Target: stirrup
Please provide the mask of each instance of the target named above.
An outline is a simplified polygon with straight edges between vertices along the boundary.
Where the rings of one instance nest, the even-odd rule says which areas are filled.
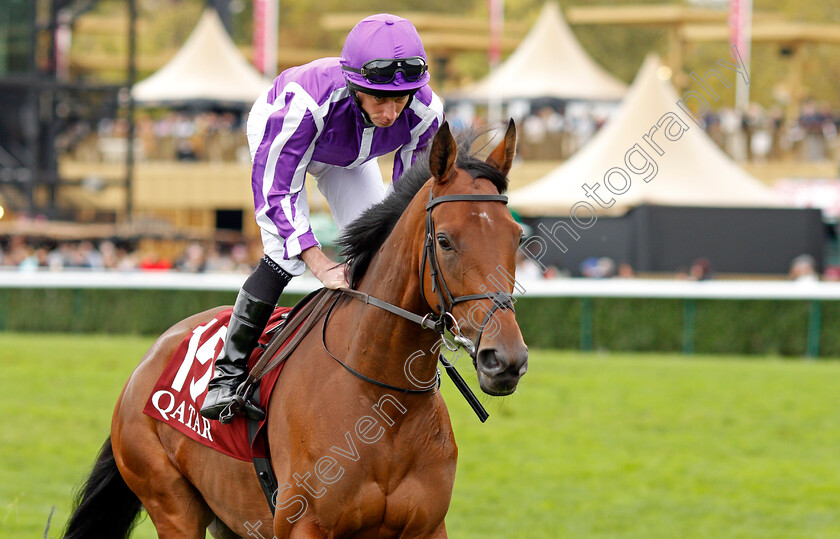
[[[221,412],[219,418],[220,423],[225,424],[230,423],[237,414],[241,414],[253,420],[262,421],[265,417],[265,412],[256,404],[251,401],[250,397],[254,389],[254,385],[249,385],[244,381],[237,389],[230,403]]]

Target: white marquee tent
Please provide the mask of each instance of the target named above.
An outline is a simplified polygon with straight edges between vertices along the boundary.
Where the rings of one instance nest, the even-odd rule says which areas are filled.
[[[164,66],[152,75],[134,86],[131,94],[139,104],[181,106],[210,102],[221,105],[249,106],[270,83],[241,55],[223,26],[215,9],[207,8],[189,37],[177,54]]]
[[[608,73],[590,57],[579,43],[563,18],[559,8],[554,2],[547,2],[534,25],[515,51],[496,69],[483,79],[474,84],[455,91],[447,97],[458,99],[481,100],[498,99],[503,100],[548,98],[617,101],[623,96],[627,89],[625,84]]]
[[[567,215],[576,203],[584,200],[596,208],[599,215],[619,215],[638,205],[718,207],[779,207],[784,205],[776,193],[736,165],[677,104],[678,96],[664,74],[669,72],[655,56],[648,56],[620,108],[592,140],[566,162],[543,178],[510,194],[510,206],[525,215]],[[584,191],[584,183],[593,188],[597,182],[600,186],[595,192],[608,205],[611,199],[615,201],[611,207],[604,209]],[[629,166],[626,161],[628,152],[637,144],[647,153],[648,158],[639,152],[631,152]],[[658,169],[647,183],[643,178],[654,173],[649,161],[653,161]],[[607,173],[619,166],[626,174]],[[723,75],[731,78],[738,75],[726,71]],[[631,165],[639,171],[649,169],[640,174],[630,169]],[[612,192],[607,189],[605,181],[613,186]]]

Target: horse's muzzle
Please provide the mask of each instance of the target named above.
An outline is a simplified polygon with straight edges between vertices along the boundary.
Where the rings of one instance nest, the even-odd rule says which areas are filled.
[[[481,348],[476,357],[476,367],[480,387],[485,393],[495,396],[502,396],[511,394],[516,390],[519,380],[527,371],[528,355],[527,347],[523,344],[521,349],[513,351],[502,348]]]

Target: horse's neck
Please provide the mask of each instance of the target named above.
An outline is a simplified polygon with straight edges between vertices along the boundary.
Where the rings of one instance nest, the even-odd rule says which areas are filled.
[[[360,338],[355,339],[355,348],[350,350],[359,365],[371,365],[382,381],[404,387],[413,387],[405,374],[405,363],[411,360],[411,372],[416,380],[430,380],[436,373],[437,355],[431,351],[439,337],[432,331],[423,328],[417,323],[388,313],[377,307],[354,302],[349,310]],[[360,291],[419,315],[428,314],[431,310],[422,298],[420,287],[419,265],[423,246],[422,241],[393,241],[393,238],[409,238],[413,235],[411,230],[407,230],[405,220],[400,220],[386,244],[373,258],[367,271],[359,286]],[[383,343],[379,347],[371,348],[369,343]]]

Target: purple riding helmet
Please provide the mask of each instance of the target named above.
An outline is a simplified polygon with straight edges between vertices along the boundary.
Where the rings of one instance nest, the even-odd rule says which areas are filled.
[[[352,89],[379,96],[412,94],[427,84],[430,79],[425,50],[416,29],[410,21],[390,14],[378,14],[363,19],[348,34],[341,54],[340,61],[346,79]]]

